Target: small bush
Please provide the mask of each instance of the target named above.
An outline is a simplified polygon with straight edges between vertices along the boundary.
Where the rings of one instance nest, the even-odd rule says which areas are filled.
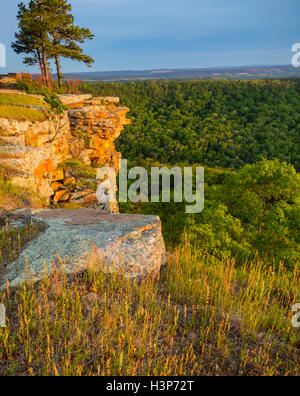
[[[187,244],[180,247],[170,259],[162,271],[160,280],[146,278],[141,282],[125,279],[124,274],[106,275],[101,269],[101,262],[91,260],[90,267],[87,273],[77,275],[72,279],[58,269],[51,277],[36,285],[25,285],[15,291],[9,290],[0,297],[0,302],[7,307],[7,327],[0,330],[0,376],[13,375],[52,376],[92,376],[97,375],[128,376],[174,376],[178,375],[219,376],[300,376],[299,348],[300,342],[299,331],[293,328],[291,307],[295,301],[299,301],[299,267],[295,266],[294,272],[276,271],[273,267],[263,270],[258,262],[237,269],[232,262],[208,259]]]
[[[77,177],[88,178],[92,179],[96,178],[96,169],[91,166],[85,164],[79,160],[71,159],[73,160],[68,160],[59,165],[60,168],[65,170],[69,168],[70,169],[74,172]]]

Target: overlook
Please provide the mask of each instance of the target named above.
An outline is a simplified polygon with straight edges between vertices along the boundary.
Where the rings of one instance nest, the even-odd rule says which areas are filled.
[[[296,42],[300,5],[294,1],[244,0],[159,1],[139,0],[106,1],[56,0],[12,0],[1,7],[0,80],[0,376],[98,376],[101,392],[129,390],[133,393],[201,390],[201,376],[300,376],[300,361],[300,43]]]

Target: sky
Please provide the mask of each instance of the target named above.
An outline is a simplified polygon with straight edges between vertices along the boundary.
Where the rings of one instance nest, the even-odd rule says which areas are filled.
[[[71,0],[76,23],[90,29],[95,35],[94,41],[84,44],[84,51],[95,59],[95,63],[91,69],[77,62],[63,61],[63,69],[65,73],[89,71],[137,70],[153,69],[221,67],[234,66],[270,65],[283,65],[290,64],[292,55],[291,48],[293,44],[300,42],[300,0]],[[10,47],[17,29],[17,6],[20,0],[10,0],[1,5],[0,26],[0,42],[7,47],[7,68],[0,68],[0,73],[23,71],[35,73],[36,69],[23,66],[22,55],[15,55]]]

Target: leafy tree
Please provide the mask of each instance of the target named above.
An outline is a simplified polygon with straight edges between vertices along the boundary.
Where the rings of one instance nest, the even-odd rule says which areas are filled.
[[[244,233],[245,231],[241,222],[241,221],[230,214],[228,208],[223,204],[211,201],[213,202],[207,202],[206,207],[202,214],[189,216],[189,217],[186,223],[186,228],[188,235],[189,242],[199,250],[205,254],[213,256],[221,260],[225,260],[232,258],[244,260],[251,255],[251,246],[245,238]]]
[[[200,214],[189,216],[186,225],[189,237],[193,244],[205,252],[221,259],[236,258],[240,263],[257,256],[264,261],[269,262],[273,259],[278,265],[281,260],[292,268],[296,261],[300,259],[300,177],[292,166],[282,163],[278,160],[269,161],[264,160],[253,165],[248,165],[242,168],[237,172],[232,172],[226,175],[222,183],[217,186],[207,187],[205,210]]]
[[[181,162],[192,165],[196,163],[211,167],[238,169],[246,164],[252,164],[260,161],[264,158],[271,159],[277,158],[295,166],[296,170],[300,172],[300,84],[295,80],[273,80],[225,81],[149,81],[141,82],[84,84],[86,92],[98,96],[119,96],[123,104],[129,106],[132,123],[119,138],[117,147],[128,160],[136,160],[150,158],[164,163],[173,164]]]

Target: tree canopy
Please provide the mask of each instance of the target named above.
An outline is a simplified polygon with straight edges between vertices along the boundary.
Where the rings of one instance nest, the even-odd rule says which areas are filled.
[[[296,80],[203,81],[155,81],[120,83],[108,83],[86,84],[85,90],[97,96],[119,96],[122,103],[130,108],[129,116],[133,121],[120,136],[117,147],[128,160],[144,159],[149,158],[167,164],[183,162],[189,164],[197,163],[205,166],[237,169],[246,164],[252,164],[263,159],[278,159],[294,165],[300,171],[300,83]]]

